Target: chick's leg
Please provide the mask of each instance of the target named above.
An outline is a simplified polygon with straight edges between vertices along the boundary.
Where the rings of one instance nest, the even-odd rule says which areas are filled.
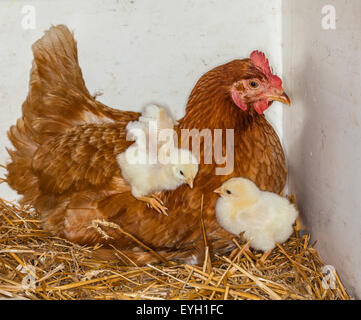
[[[271,254],[272,250],[272,249],[265,252],[264,253],[260,259],[259,262],[262,264],[264,264],[270,254]]]
[[[299,236],[300,231],[302,228],[302,223],[300,218],[299,215],[296,219],[294,229],[297,239]]]
[[[157,211],[159,213],[161,213],[167,216],[168,216],[167,212],[167,208],[165,207],[163,202],[160,198],[155,195],[153,195],[150,197],[143,196],[137,198],[138,200],[146,202],[148,205],[150,207]]]

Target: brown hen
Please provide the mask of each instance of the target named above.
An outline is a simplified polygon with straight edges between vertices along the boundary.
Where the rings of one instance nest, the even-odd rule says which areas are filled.
[[[104,248],[97,252],[104,258],[112,256],[119,249],[136,264],[155,262],[157,258],[131,238],[115,228],[101,226],[108,237],[92,227],[94,220],[113,222],[167,259],[175,259],[186,262],[196,262],[198,255],[203,253],[200,220],[201,199],[204,194],[203,215],[210,245],[215,253],[222,254],[233,247],[232,236],[218,225],[213,208],[218,195],[212,192],[231,176],[242,176],[253,180],[261,189],[279,193],[284,187],[286,176],[285,158],[277,135],[262,113],[274,100],[290,103],[280,83],[270,71],[267,60],[260,53],[251,59],[236,60],[216,68],[203,75],[194,87],[187,104],[185,117],[179,120],[178,132],[182,129],[234,129],[234,171],[227,175],[215,175],[216,164],[203,164],[203,140],[201,144],[201,159],[200,168],[192,190],[184,186],[172,192],[163,192],[160,197],[168,208],[169,216],[158,215],[131,195],[128,185],[123,181],[115,156],[123,151],[131,144],[125,139],[127,122],[138,119],[140,113],[119,111],[105,106],[90,95],[85,85],[78,62],[76,42],[66,26],[51,27],[33,46],[34,59],[30,80],[29,92],[22,108],[22,116],[8,133],[15,150],[9,151],[12,161],[7,165],[9,185],[23,195],[22,203],[33,205],[39,212],[45,229],[76,243],[89,245],[102,244]],[[225,154],[225,142],[222,148]]]

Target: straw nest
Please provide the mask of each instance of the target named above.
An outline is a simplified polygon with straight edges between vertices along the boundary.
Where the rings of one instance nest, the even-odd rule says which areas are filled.
[[[92,258],[92,248],[80,246],[51,235],[42,230],[37,213],[31,208],[21,208],[17,205],[0,200],[0,299],[27,299],[179,299],[245,299],[258,300],[281,299],[350,299],[337,274],[329,278],[334,281],[327,281],[329,289],[325,284],[324,264],[316,251],[310,244],[309,235],[298,236],[298,231],[284,244],[275,248],[264,264],[259,261],[262,253],[245,250],[245,245],[234,239],[236,247],[228,256],[215,256],[210,260],[206,250],[204,266],[177,264],[169,266],[162,264],[139,267],[129,261],[130,266],[124,266]]]

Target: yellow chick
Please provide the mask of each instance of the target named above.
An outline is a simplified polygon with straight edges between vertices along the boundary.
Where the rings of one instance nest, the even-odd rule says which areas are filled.
[[[215,209],[218,223],[227,231],[236,235],[243,233],[243,237],[247,240],[252,248],[265,252],[262,261],[270,253],[277,243],[283,243],[290,237],[293,231],[293,225],[298,217],[298,213],[294,205],[284,198],[274,193],[261,191],[254,182],[244,178],[238,177],[227,180],[220,188],[213,191],[221,195],[217,201]]]
[[[173,141],[174,135],[173,127],[175,123],[163,108],[153,105],[146,107],[140,118],[136,121],[129,123],[127,127],[128,133],[131,133],[131,137],[135,139],[135,143],[129,147],[126,151],[117,156],[117,161],[121,170],[123,178],[128,182],[131,187],[132,195],[139,200],[144,201],[151,207],[157,211],[166,215],[166,208],[161,200],[156,196],[156,192],[167,190],[174,190],[183,184],[187,184],[193,189],[193,182],[198,171],[198,163],[197,159],[189,150],[176,148]],[[162,133],[162,130],[168,133],[169,138],[167,143],[160,139],[158,135]],[[152,162],[150,156],[152,152],[155,152],[157,157]],[[151,150],[150,144],[154,146],[156,150]]]

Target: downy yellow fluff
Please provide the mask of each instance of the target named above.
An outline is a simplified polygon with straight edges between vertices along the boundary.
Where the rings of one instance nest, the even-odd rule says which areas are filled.
[[[118,163],[122,171],[122,175],[126,181],[130,184],[132,193],[137,199],[152,193],[165,190],[173,190],[185,183],[193,188],[193,182],[198,170],[198,163],[196,157],[188,150],[175,148],[173,140],[173,127],[176,122],[167,114],[166,110],[155,105],[149,105],[145,109],[138,121],[130,122],[127,127],[128,133],[135,141],[127,150],[117,156]],[[158,135],[163,130],[169,132],[167,141],[163,141],[159,139]],[[158,157],[155,162],[151,162],[151,145],[155,146],[155,152]],[[168,163],[161,163],[162,156],[170,157]],[[138,162],[134,163],[131,156],[135,156]]]
[[[289,238],[293,231],[293,225],[298,215],[296,208],[286,199],[274,193],[266,192],[261,191],[252,181],[244,178],[231,178],[224,183],[221,187],[215,190],[220,196],[216,203],[216,216],[219,223],[224,229],[233,234],[238,235],[244,232],[243,236],[250,244],[254,249],[261,250],[265,252],[273,249],[277,243],[283,243]]]

